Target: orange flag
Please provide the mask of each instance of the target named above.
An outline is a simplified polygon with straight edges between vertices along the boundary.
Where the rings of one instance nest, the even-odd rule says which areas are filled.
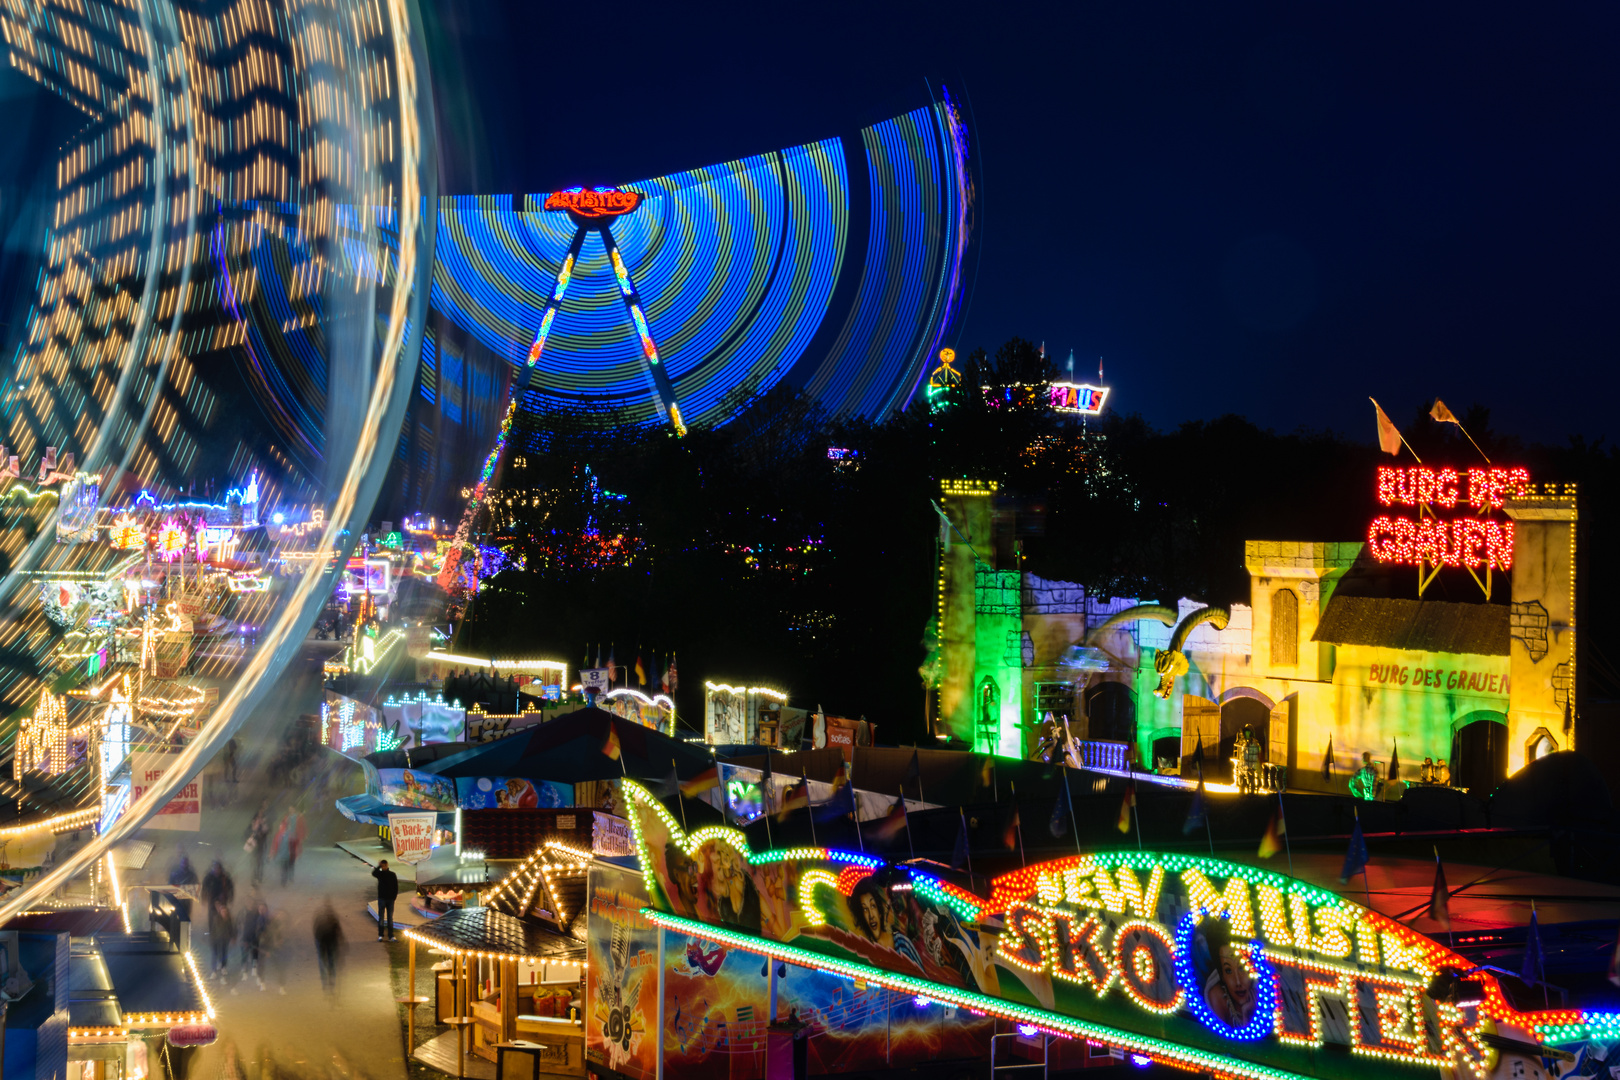
[[[1261,858],[1272,858],[1283,848],[1283,834],[1287,831],[1280,804],[1278,809],[1273,811],[1264,834],[1260,842],[1257,854]]]
[[[1375,407],[1379,442],[1381,450],[1392,455],[1398,455],[1403,442],[1401,435],[1396,427],[1375,400],[1371,399]]]
[[[1436,398],[1430,411],[1431,418],[1437,422],[1443,422],[1455,424],[1461,426],[1457,419],[1441,399]]]
[[[1128,780],[1121,806],[1117,827],[1121,833],[1129,833],[1131,826],[1131,817],[1132,811],[1136,804],[1136,791],[1133,777]]]
[[[615,726],[611,724],[607,738],[602,747],[602,753],[609,758],[616,761],[620,760],[621,754],[620,742]]]

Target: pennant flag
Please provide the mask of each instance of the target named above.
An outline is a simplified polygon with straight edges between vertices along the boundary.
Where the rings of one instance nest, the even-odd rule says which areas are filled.
[[[672,652],[670,660],[668,672],[668,690],[672,694],[678,690],[678,676],[676,664],[676,655]]]
[[[1055,839],[1063,837],[1068,831],[1070,826],[1068,785],[1065,781],[1060,788],[1059,796],[1055,802],[1053,812],[1049,822],[1049,832]]]
[[[616,662],[616,646],[610,642],[610,651],[607,663],[608,678],[610,684],[618,680],[618,668]]]
[[[914,749],[901,783],[920,783],[920,764],[918,750]]]
[[[1430,411],[1431,418],[1437,422],[1457,424],[1460,428],[1461,424],[1441,399],[1436,398]]]
[[[1016,849],[1019,845],[1019,836],[1021,829],[1020,815],[1016,804],[1014,804],[1013,812],[1005,828],[1003,836],[1003,845],[1009,849]]]
[[[1535,985],[1545,982],[1544,960],[1542,946],[1539,934],[1538,917],[1532,901],[1532,913],[1527,936],[1521,978],[1526,984]]]
[[[968,837],[965,816],[959,816],[959,831],[954,845],[950,866],[954,869],[962,869],[966,862],[968,854]],[[1620,946],[1617,946],[1616,960],[1620,962]]]
[[[1204,827],[1207,823],[1207,816],[1206,793],[1204,779],[1200,767],[1198,784],[1193,797],[1183,829],[1184,835],[1189,835],[1198,828]]]
[[[826,820],[851,814],[855,812],[854,789],[849,785],[847,774],[841,770],[835,777],[830,798],[815,812],[818,820]]]
[[[602,748],[602,753],[612,760],[619,761],[621,757],[621,747],[615,724],[610,723],[609,732]]]
[[[1451,928],[1451,920],[1449,912],[1449,893],[1441,861],[1436,847],[1435,851],[1436,861],[1436,871],[1429,904],[1429,916],[1448,932]]]
[[[680,783],[680,790],[682,795],[689,798],[694,798],[706,792],[719,786],[719,777],[717,765],[711,765],[708,769]]]
[[[634,667],[637,686],[645,686],[647,682],[646,675],[642,657],[638,651],[635,660]]]
[[[1281,801],[1273,812],[1260,842],[1257,855],[1261,858],[1270,859],[1283,849],[1286,824],[1283,814]]]
[[[1128,779],[1121,805],[1117,827],[1121,833],[1129,833],[1131,826],[1131,815],[1136,803],[1136,790],[1133,776]]]
[[[596,654],[596,662],[594,666],[598,668],[602,667],[602,656],[600,650],[600,645],[598,642]]]
[[[1368,852],[1357,815],[1353,828],[1348,848],[1341,872],[1340,881],[1344,883],[1357,874],[1363,872],[1369,860]]]
[[[982,759],[978,785],[982,788],[988,788],[993,786],[994,776],[995,760],[993,756],[987,755]]]
[[[789,788],[785,794],[776,815],[778,821],[785,820],[795,810],[808,807],[810,803],[809,792],[807,780],[801,778],[801,781]]]
[[[885,816],[874,824],[868,826],[869,832],[884,841],[891,840],[906,828],[906,813],[904,797],[902,792]]]
[[[1396,427],[1374,399],[1376,415],[1379,444],[1382,451],[1392,455],[1398,455],[1403,442],[1401,435]]]
[[[1394,740],[1394,748],[1388,769],[1388,780],[1393,781],[1398,779],[1399,766],[1398,747],[1398,740]]]
[[[1334,764],[1334,756],[1332,736],[1331,733],[1326,754],[1323,761],[1322,776],[1325,781],[1331,781]]]
[[[680,789],[677,771],[673,766],[661,782],[657,793],[660,798],[668,797],[676,794]]]
[[[673,660],[667,665],[660,674],[660,688],[662,692],[668,693],[670,689],[670,685],[671,673],[673,669]]]

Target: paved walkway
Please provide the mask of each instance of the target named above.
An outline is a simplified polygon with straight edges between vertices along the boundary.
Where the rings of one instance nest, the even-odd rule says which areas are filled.
[[[333,807],[333,798],[363,790],[360,766],[322,750],[321,769],[295,789],[269,784],[258,770],[297,713],[318,711],[319,662],[316,650],[308,649],[289,666],[271,700],[242,728],[240,781],[232,792],[215,764],[205,773],[205,807],[228,791],[230,806],[205,809],[201,833],[143,830],[140,836],[156,845],[144,869],[127,874],[130,882],[164,883],[182,847],[201,876],[216,857],[232,872],[236,888],[235,915],[240,920],[250,900],[263,896],[285,927],[283,946],[264,966],[265,990],[242,978],[239,947],[232,946],[228,980],[210,976],[206,984],[218,1011],[219,1042],[195,1055],[186,1080],[211,1080],[228,1074],[227,1059],[236,1054],[244,1080],[264,1080],[291,1075],[310,1077],[360,1076],[382,1080],[405,1078],[403,1036],[390,980],[389,950],[404,950],[407,945],[377,943],[375,924],[365,916],[365,903],[376,895],[368,866],[335,846],[337,841],[365,836],[375,831],[342,818]],[[252,885],[252,857],[242,850],[248,824],[262,799],[268,799],[277,819],[295,804],[306,814],[308,838],[291,883],[282,886],[276,867],[267,865],[263,887]],[[326,898],[331,898],[347,943],[335,993],[322,990],[312,932],[312,919]],[[193,945],[200,967],[209,967],[211,948],[205,917],[199,910]]]

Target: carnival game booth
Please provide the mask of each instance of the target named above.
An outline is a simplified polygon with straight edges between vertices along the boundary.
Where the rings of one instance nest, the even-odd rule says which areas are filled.
[[[435,995],[411,1001],[408,1039],[416,1059],[457,1076],[466,1075],[469,1056],[496,1063],[496,1076],[506,1076],[510,1058],[521,1059],[517,1075],[585,1076],[583,1025],[586,877],[593,858],[589,852],[551,840],[530,853],[507,879],[488,893],[482,906],[457,910],[408,931],[410,986],[416,987],[417,945],[447,958],[433,965]],[[415,1005],[432,1002],[434,1021],[447,1030],[415,1047]]]
[[[152,1075],[161,1053],[182,1054],[185,1048],[208,1045],[217,1039],[216,1013],[189,948],[190,925],[168,892],[154,896],[150,929],[132,930],[118,907],[65,908],[19,916],[0,933],[0,948],[9,950],[14,936],[19,947],[7,960],[20,962],[23,989],[6,1014],[6,1075],[64,1076],[71,1080],[135,1080]],[[137,920],[145,920],[145,903],[136,906]]]
[[[806,1041],[810,1074],[989,1058],[999,1063],[1018,1038],[1041,1045],[1048,1060],[1089,1054],[1091,1043],[1149,1062],[1256,1080],[1352,1080],[1378,1068],[1383,1076],[1472,1080],[1550,1075],[1548,1038],[1603,1022],[1577,1009],[1549,1009],[1449,947],[1338,892],[1283,874],[1214,858],[1136,850],[1071,855],[1002,873],[981,893],[964,889],[936,867],[817,846],[760,851],[737,829],[707,827],[689,832],[650,790],[626,781],[640,871],[599,868],[591,874],[586,1059],[638,1080],[710,1071],[729,1059],[732,1075],[764,1075],[777,1054],[790,1055],[796,1033]]]

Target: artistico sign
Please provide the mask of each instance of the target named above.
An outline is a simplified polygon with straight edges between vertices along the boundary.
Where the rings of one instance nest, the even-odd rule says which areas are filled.
[[[623,191],[616,189],[590,189],[586,188],[550,193],[544,203],[544,210],[549,211],[566,211],[580,218],[594,219],[619,216],[634,211],[640,204],[643,194],[633,191]]]
[[[915,866],[892,864],[872,854],[815,848],[754,852],[738,830],[710,826],[688,834],[647,790],[626,781],[636,845],[648,891],[648,921],[701,938],[914,995],[918,1001],[954,1008],[961,1019],[991,1015],[1051,1034],[1090,1040],[1185,1068],[1269,1080],[1308,1076],[1329,1080],[1364,1077],[1373,1063],[1409,1074],[1487,1080],[1514,1057],[1539,1054],[1536,1031],[1577,1014],[1517,1012],[1491,977],[1445,946],[1337,894],[1279,874],[1212,859],[1131,851],[1076,856],[1033,866],[996,878],[988,899]],[[1463,994],[1429,995],[1436,974],[1467,973]]]

